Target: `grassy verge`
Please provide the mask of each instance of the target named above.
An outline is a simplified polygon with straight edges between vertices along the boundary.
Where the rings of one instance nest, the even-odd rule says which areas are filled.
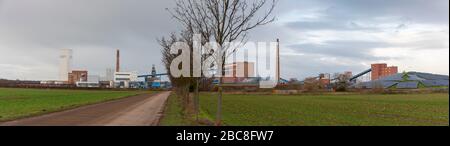
[[[118,99],[130,96],[140,94],[145,92],[141,91],[104,91],[70,90],[62,90],[40,89],[22,89],[4,88],[0,88],[0,121],[6,121],[21,118],[40,115],[48,113],[60,111],[74,108],[86,105],[98,103],[106,101]]]
[[[183,109],[182,100],[182,99],[178,97],[175,93],[172,93],[169,97],[167,101],[166,106],[164,111],[164,115],[161,120],[159,124],[161,126],[188,126],[193,125],[192,122],[192,120]]]

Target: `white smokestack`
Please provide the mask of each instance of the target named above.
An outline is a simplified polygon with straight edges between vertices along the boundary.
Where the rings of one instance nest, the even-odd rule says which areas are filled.
[[[72,60],[72,50],[70,49],[61,49],[60,60],[60,64],[59,77],[60,81],[68,81],[68,75],[71,70]]]

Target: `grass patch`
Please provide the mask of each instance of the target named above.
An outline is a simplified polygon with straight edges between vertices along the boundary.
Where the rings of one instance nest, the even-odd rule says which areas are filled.
[[[223,123],[226,125],[239,126],[449,126],[449,94],[409,94],[387,95],[372,95],[356,94],[354,95],[292,95],[288,96],[280,95],[224,95],[223,108]],[[201,100],[202,116],[207,117],[215,117],[217,105],[217,93],[202,93]]]
[[[182,99],[174,93],[172,93],[168,98],[164,112],[164,115],[161,120],[159,124],[161,126],[189,126],[193,124],[192,121],[184,110],[183,111]]]
[[[144,93],[143,91],[108,91],[74,90],[64,90],[42,89],[26,89],[4,88],[0,88],[0,121],[14,120],[15,119],[33,116],[70,109],[78,107],[85,105],[93,104],[102,102],[121,98]]]

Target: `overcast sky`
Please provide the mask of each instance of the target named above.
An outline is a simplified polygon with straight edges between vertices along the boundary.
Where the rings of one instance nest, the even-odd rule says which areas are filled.
[[[277,21],[269,25],[253,30],[250,35],[250,39],[254,41],[273,41],[277,38],[281,38],[282,70],[282,77],[287,78],[302,78],[320,73],[330,73],[348,71],[359,72],[369,68],[371,63],[385,62],[391,65],[398,65],[401,71],[416,71],[443,74],[449,75],[449,0],[280,0],[276,11]],[[123,70],[136,71],[143,73],[150,73],[152,64],[157,66],[158,72],[166,72],[162,69],[160,49],[155,39],[179,30],[177,23],[164,8],[173,8],[174,1],[168,0],[32,0],[0,0],[0,78],[38,80],[53,80],[58,79],[58,63],[59,50],[65,48],[74,49],[73,63],[75,69],[87,69],[91,75],[104,75],[106,68],[114,68],[115,58],[115,49],[120,48],[122,57],[121,64]]]

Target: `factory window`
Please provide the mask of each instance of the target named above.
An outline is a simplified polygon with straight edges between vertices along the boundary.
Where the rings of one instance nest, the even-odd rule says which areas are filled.
[[[116,78],[116,80],[120,81],[124,81],[125,80],[126,81],[131,79],[129,78]]]
[[[116,74],[116,76],[130,76],[130,74]]]

